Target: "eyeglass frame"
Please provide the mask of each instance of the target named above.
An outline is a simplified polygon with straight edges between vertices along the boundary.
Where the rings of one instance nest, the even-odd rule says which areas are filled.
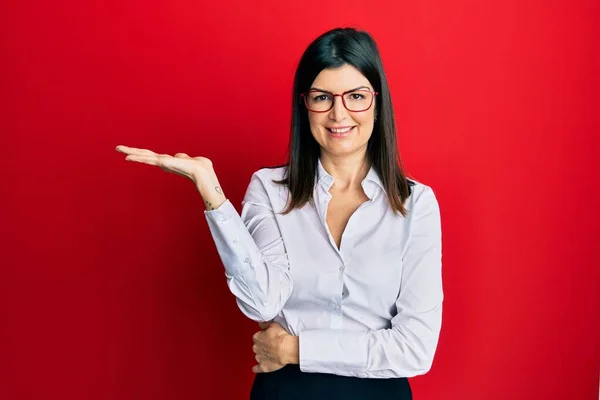
[[[323,90],[315,89],[311,89],[305,92],[299,94],[304,98],[304,103],[307,110],[312,112],[319,113],[329,112],[333,107],[335,103],[335,97],[342,97],[342,103],[345,109],[350,112],[363,112],[367,111],[372,107],[375,97],[379,92],[374,91],[367,89],[354,89],[346,91],[340,94],[335,94],[331,92]],[[358,92],[362,91],[371,93],[373,96],[370,103],[368,107],[362,110],[350,110],[347,106],[345,102],[344,95],[353,92]],[[307,95],[312,92],[317,92],[329,94],[333,97],[331,105],[329,109],[322,111],[316,111],[309,108],[307,102]]]

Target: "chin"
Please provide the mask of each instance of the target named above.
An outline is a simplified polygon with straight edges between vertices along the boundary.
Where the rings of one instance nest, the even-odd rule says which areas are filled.
[[[359,151],[362,149],[362,146],[358,146],[348,143],[347,145],[339,144],[330,144],[326,146],[322,146],[323,150],[328,153],[335,156],[339,156],[350,155]]]

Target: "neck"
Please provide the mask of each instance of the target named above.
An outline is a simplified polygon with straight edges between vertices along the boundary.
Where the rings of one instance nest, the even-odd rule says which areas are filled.
[[[322,152],[320,158],[323,168],[334,178],[334,187],[339,190],[345,190],[361,188],[361,183],[369,172],[370,164],[366,152],[344,156],[333,156]]]

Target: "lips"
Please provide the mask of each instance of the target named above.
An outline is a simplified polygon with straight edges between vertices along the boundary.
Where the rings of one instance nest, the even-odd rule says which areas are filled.
[[[347,127],[340,127],[332,128],[328,127],[326,128],[329,132],[337,134],[341,134],[349,132],[353,127],[351,126]]]
[[[330,128],[326,128],[328,132],[330,137],[337,138],[342,138],[347,136],[352,133],[355,127],[353,126],[351,127]]]

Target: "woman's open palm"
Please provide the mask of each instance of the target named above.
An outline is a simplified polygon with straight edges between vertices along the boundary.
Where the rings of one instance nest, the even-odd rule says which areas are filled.
[[[166,171],[180,175],[188,178],[195,182],[202,172],[212,168],[212,161],[205,157],[191,157],[184,153],[177,153],[173,156],[166,154],[158,154],[150,150],[130,147],[120,145],[116,147],[116,151],[127,154],[126,160],[157,166]]]

